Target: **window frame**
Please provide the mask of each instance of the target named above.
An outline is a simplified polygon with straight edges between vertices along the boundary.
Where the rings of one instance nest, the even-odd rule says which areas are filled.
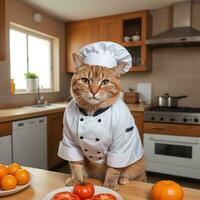
[[[9,34],[11,29],[26,34],[26,42],[27,50],[26,48],[27,56],[27,73],[29,69],[29,64],[28,47],[28,37],[29,35],[35,37],[46,40],[50,42],[50,65],[51,77],[50,75],[51,81],[50,79],[51,87],[49,88],[40,88],[40,91],[43,92],[53,92],[55,91],[54,84],[54,74],[53,76],[54,69],[53,65],[54,61],[54,44],[53,46],[54,41],[52,40],[55,40],[51,37],[41,33],[41,35],[38,31],[34,30],[29,30],[29,28],[24,27],[20,25],[18,25],[14,23],[10,23],[9,32]],[[37,93],[37,91],[33,92],[27,92],[26,89],[17,89],[16,88],[15,93]],[[10,38],[10,33],[9,36]],[[10,48],[10,45],[9,46]],[[40,83],[39,84],[40,86]]]

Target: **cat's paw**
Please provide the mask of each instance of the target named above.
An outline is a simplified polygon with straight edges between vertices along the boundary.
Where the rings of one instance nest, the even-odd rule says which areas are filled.
[[[115,190],[119,190],[119,185],[115,182],[109,181],[105,181],[103,185],[105,187]]]
[[[65,180],[65,185],[68,186],[72,186],[76,184],[77,183],[77,179],[70,177]]]
[[[119,178],[119,184],[120,184],[124,185],[129,183],[129,181],[128,177],[125,177],[123,176]]]

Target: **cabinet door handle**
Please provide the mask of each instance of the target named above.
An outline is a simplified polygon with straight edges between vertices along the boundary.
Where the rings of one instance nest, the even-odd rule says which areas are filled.
[[[39,120],[39,123],[43,123],[44,121],[44,119]]]
[[[185,144],[196,145],[200,143],[198,142],[187,142],[172,140],[158,139],[157,139],[153,137],[150,137],[150,141],[151,140],[155,142],[171,143],[178,144]]]
[[[165,128],[163,127],[158,127],[152,126],[151,128],[154,130],[165,130]]]
[[[24,123],[22,122],[20,123],[18,123],[17,126],[20,127],[24,126]]]

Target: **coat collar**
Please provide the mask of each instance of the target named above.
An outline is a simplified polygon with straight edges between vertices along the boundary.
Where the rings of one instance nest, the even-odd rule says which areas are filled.
[[[93,116],[96,116],[104,112],[109,109],[110,106],[103,108],[96,111]],[[85,109],[80,107],[77,105],[78,109],[79,107],[80,112],[84,114],[85,116],[89,116],[88,115]]]

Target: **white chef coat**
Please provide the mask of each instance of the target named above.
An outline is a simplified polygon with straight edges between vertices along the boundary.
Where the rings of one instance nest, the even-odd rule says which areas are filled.
[[[90,116],[85,115],[76,104],[73,99],[67,104],[63,120],[64,125],[63,132],[63,138],[59,146],[58,155],[62,158],[69,161],[79,161],[84,160],[84,156],[92,162],[99,163],[106,163],[109,167],[120,168],[128,166],[132,164],[141,158],[143,154],[143,149],[137,127],[136,128],[135,122],[126,104],[119,98],[112,106],[103,110],[100,110],[98,115]]]

